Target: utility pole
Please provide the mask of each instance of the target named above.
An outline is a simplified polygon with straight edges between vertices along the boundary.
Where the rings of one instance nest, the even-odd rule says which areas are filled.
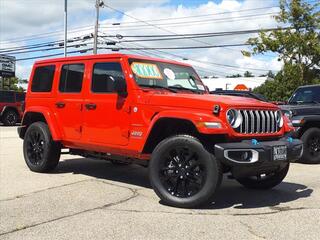
[[[64,57],[68,56],[67,55],[67,0],[65,0],[64,3]]]
[[[99,19],[99,8],[104,6],[104,2],[101,0],[96,0],[96,5],[95,3],[96,11],[96,20],[95,24],[94,39],[93,54],[97,54],[97,41],[98,35]]]

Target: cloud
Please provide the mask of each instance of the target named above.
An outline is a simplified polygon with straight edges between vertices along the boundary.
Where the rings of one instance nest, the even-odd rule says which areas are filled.
[[[120,1],[114,0],[106,0],[107,4],[126,13],[126,14],[160,26],[154,27],[111,10],[106,7],[100,10],[100,31],[108,34],[136,35],[155,34],[188,33],[218,32],[227,31],[267,28],[276,26],[274,19],[269,16],[246,17],[248,19],[240,19],[244,16],[258,14],[271,14],[279,11],[277,7],[247,12],[246,9],[253,9],[267,7],[271,5],[270,1],[232,0],[224,0],[218,3],[211,1],[196,5],[189,5],[187,0],[177,6],[166,0],[142,0],[136,1],[124,0]],[[13,38],[59,30],[63,30],[63,0],[0,0],[0,19],[1,39]],[[153,51],[142,52],[137,51],[133,52],[141,55],[156,55],[181,61],[181,58],[169,54],[180,55],[189,59],[185,61],[194,65],[202,75],[211,75],[222,76],[237,73],[241,74],[249,68],[257,68],[266,70],[249,70],[257,76],[270,70],[277,70],[281,68],[281,62],[276,61],[275,56],[262,58],[257,57],[245,58],[240,52],[248,47],[230,47],[228,48],[220,48],[189,50],[165,50],[161,52]],[[93,26],[87,29],[68,34],[69,37],[75,37],[92,32],[95,15],[94,4],[95,0],[68,0],[69,30],[74,26]],[[142,46],[151,47],[198,46],[239,43],[243,43],[250,37],[256,36],[255,33],[250,35],[238,35],[209,38],[154,42],[123,43],[122,45],[127,47]],[[26,78],[26,73],[21,69],[27,69],[17,67],[17,73]],[[209,16],[193,18],[187,18],[197,15],[205,15]],[[17,62],[26,66],[33,62]],[[62,32],[53,39],[62,39]],[[110,50],[99,50],[100,53],[108,53]],[[121,26],[112,26],[113,22],[118,22]],[[151,22],[156,19],[165,19],[165,20]],[[164,25],[167,23],[175,23],[175,25]],[[52,52],[41,53],[36,54],[41,55]],[[229,67],[224,65],[231,65],[236,67]],[[45,42],[48,39],[40,39]],[[18,55],[23,57],[27,55]],[[209,64],[204,63],[206,60]]]

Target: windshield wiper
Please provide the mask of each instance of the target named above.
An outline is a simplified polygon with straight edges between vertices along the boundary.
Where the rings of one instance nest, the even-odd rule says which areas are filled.
[[[167,87],[156,85],[139,84],[139,86],[144,87],[153,88],[164,89],[174,93],[177,93],[177,91],[173,89]]]
[[[191,91],[191,92],[200,94],[204,92],[205,91],[195,89],[191,89],[182,87],[174,86],[169,86],[168,88],[172,89],[183,90]]]

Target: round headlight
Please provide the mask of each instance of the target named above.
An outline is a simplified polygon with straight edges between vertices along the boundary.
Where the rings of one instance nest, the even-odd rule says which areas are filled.
[[[293,112],[290,110],[282,110],[284,115],[289,119],[291,120],[293,116]]]
[[[243,119],[242,115],[241,115],[239,110],[231,109],[227,111],[227,120],[232,127],[233,128],[238,128],[241,124],[243,120]]]
[[[281,111],[277,111],[275,117],[276,117],[276,121],[278,125],[278,127],[282,128],[280,127],[282,127],[284,122],[283,119],[282,112]]]

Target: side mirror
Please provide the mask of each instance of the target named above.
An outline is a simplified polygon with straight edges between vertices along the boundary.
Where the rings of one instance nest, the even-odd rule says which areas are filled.
[[[116,91],[119,95],[123,96],[127,96],[127,88],[125,79],[122,77],[118,77],[114,82],[114,87],[115,93]]]

